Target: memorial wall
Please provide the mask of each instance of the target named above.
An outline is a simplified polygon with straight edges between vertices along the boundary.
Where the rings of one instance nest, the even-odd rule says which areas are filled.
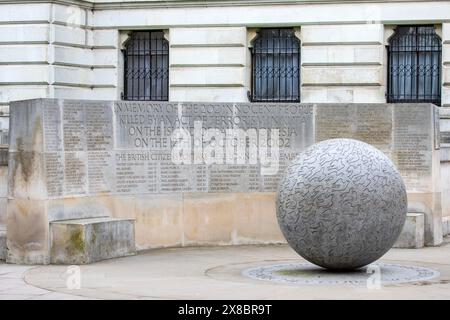
[[[104,216],[136,218],[136,244],[139,249],[169,246],[217,244],[268,243],[284,242],[275,218],[275,195],[279,178],[287,164],[301,151],[315,142],[333,138],[352,138],[364,141],[380,149],[392,159],[405,180],[411,212],[424,212],[426,216],[426,244],[435,245],[441,242],[441,204],[439,184],[438,116],[436,107],[430,104],[293,104],[138,102],[39,99],[13,103],[11,108],[9,176],[8,225],[9,260],[13,262],[30,262],[49,263],[49,221]]]
[[[43,106],[44,144],[44,160],[47,198],[90,196],[99,194],[130,195],[154,194],[180,192],[276,192],[278,175],[261,175],[261,161],[250,161],[249,152],[252,147],[259,156],[258,141],[249,140],[253,137],[258,139],[261,133],[269,144],[271,130],[279,129],[279,161],[281,169],[300,151],[313,142],[313,109],[311,105],[289,105],[282,109],[277,105],[195,104],[158,103],[96,102],[68,101],[64,103],[45,101]],[[238,161],[238,132],[243,132],[248,141],[242,154],[242,161]],[[172,159],[172,151],[178,147],[181,153],[190,152],[179,164]],[[174,137],[176,128],[185,130],[188,136],[186,141]],[[210,147],[210,143],[215,133],[216,129],[221,131],[217,137],[217,148]],[[203,145],[196,149],[191,145],[181,151],[186,142],[194,144],[194,139]],[[235,132],[229,130],[237,129],[235,142],[231,145],[225,144]],[[230,147],[235,147],[231,160],[226,157]],[[200,125],[199,130],[195,131],[195,124]],[[206,158],[212,152],[209,164]]]

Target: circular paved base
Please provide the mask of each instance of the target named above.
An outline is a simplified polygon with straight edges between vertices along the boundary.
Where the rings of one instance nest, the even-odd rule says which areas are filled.
[[[401,266],[409,272],[408,280],[413,282],[387,284],[380,287],[360,285],[300,285],[296,283],[257,280],[243,275],[242,271],[278,265],[291,265],[298,266],[307,263],[286,245],[269,246],[201,247],[164,249],[154,250],[125,258],[108,260],[88,265],[80,265],[81,289],[71,290],[67,287],[68,279],[74,275],[68,271],[68,266],[56,265],[34,267],[26,271],[23,277],[28,284],[53,291],[93,298],[110,299],[251,299],[255,300],[276,299],[450,299],[450,243],[440,247],[411,250],[392,249],[379,263],[390,265]],[[314,266],[314,271],[310,271],[310,280],[329,274]],[[439,271],[440,275],[432,272],[434,279],[425,280],[431,275],[427,268]],[[382,269],[387,277],[389,269]],[[371,276],[362,272],[361,277]]]
[[[339,285],[343,284],[360,285],[375,284],[378,280],[382,285],[423,281],[432,279],[439,276],[439,272],[432,269],[422,267],[380,263],[375,263],[360,269],[352,271],[338,272],[329,271],[308,263],[287,263],[255,267],[246,269],[241,272],[243,276],[255,279],[285,283],[304,285]]]

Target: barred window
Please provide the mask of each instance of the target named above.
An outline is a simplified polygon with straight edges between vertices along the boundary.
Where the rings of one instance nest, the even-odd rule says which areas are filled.
[[[164,37],[163,31],[138,31],[132,33],[129,39],[125,45],[124,58],[124,65],[125,69],[124,76],[124,91],[123,100],[158,101],[168,100],[169,61],[169,49],[168,42]]]
[[[441,39],[436,33],[433,26],[400,26],[396,28],[394,36],[390,39],[388,49],[388,89],[387,98],[388,102],[430,102],[440,106],[441,100]]]
[[[252,54],[252,91],[250,95],[250,100],[257,102],[300,102],[300,41],[296,37],[293,29],[261,29],[253,43]]]

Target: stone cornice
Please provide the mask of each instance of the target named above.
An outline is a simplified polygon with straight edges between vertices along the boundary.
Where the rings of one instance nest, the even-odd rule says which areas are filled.
[[[94,0],[0,0],[0,5],[5,4],[46,4],[50,3],[51,4],[72,5],[87,9],[94,9]]]
[[[320,4],[346,4],[369,3],[382,3],[405,2],[431,2],[428,0],[127,0],[123,1],[105,0],[0,0],[0,4],[25,4],[48,3],[52,3],[70,5],[77,5],[81,7],[93,10],[124,9],[160,8],[193,7],[248,6],[271,5],[285,5]],[[445,2],[449,0],[433,0],[433,2]]]

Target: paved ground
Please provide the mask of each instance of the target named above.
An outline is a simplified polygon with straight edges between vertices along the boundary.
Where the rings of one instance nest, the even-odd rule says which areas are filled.
[[[380,260],[385,263],[424,267],[434,269],[440,273],[439,277],[427,281],[385,285],[378,289],[372,289],[359,285],[301,285],[277,283],[247,278],[241,275],[242,270],[257,266],[283,263],[304,262],[290,248],[284,245],[161,249],[141,253],[137,256],[110,260],[90,265],[81,266],[79,270],[80,278],[77,277],[78,270],[64,266],[42,266],[34,267],[0,264],[0,299],[168,299],[414,299],[450,299],[450,244],[447,239],[447,244],[440,247],[417,249],[392,249]],[[76,287],[79,282],[80,289],[69,289],[68,286]]]
[[[83,297],[42,289],[26,283],[23,278],[26,271],[31,269],[31,267],[27,266],[7,265],[9,264],[0,263],[0,300],[12,300],[10,299],[29,300],[50,299],[52,300],[83,299]]]

